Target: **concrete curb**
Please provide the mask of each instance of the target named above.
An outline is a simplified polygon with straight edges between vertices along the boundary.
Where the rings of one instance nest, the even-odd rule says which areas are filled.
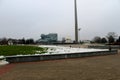
[[[119,52],[117,50],[114,50],[110,51],[103,51],[91,52],[77,53],[73,53],[59,54],[53,54],[39,55],[33,55],[29,56],[31,55],[27,56],[6,56],[6,61],[8,61],[10,63],[25,62],[41,61],[50,60],[66,59],[69,58],[78,58],[83,57],[96,56],[111,55],[117,54]]]

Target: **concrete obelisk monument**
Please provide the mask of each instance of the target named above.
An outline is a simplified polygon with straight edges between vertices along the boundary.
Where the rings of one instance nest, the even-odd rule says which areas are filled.
[[[74,4],[75,12],[75,43],[78,43],[78,27],[77,14],[77,4],[76,0],[74,0]]]

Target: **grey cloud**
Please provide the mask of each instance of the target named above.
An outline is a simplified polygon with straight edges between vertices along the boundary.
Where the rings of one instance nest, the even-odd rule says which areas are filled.
[[[5,37],[3,36],[10,37],[18,38],[27,37],[32,37],[36,39],[38,39],[39,38],[41,33],[46,33],[56,32],[59,34],[59,38],[65,37],[69,37],[73,39],[74,39],[74,0],[0,0],[0,37]],[[119,29],[118,29],[120,25],[119,20],[120,22],[120,1],[118,0],[77,0],[78,12],[78,19],[79,27],[83,28],[82,29],[80,33],[81,40],[82,39],[91,39],[95,36],[102,36],[106,35],[107,32],[113,31],[119,34],[120,34]]]

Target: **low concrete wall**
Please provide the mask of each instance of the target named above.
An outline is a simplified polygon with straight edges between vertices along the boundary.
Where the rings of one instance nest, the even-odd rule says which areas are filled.
[[[109,45],[103,46],[95,46],[91,45],[93,46],[88,46],[88,48],[92,48],[99,49],[109,49]],[[120,49],[120,46],[118,45],[114,46],[116,45],[111,45],[111,49]]]
[[[37,61],[52,60],[62,59],[71,58],[77,58],[84,57],[95,56],[110,55],[117,54],[118,51],[116,50],[112,50],[114,51],[109,52],[111,51],[105,51],[91,52],[77,53],[73,53],[59,54],[51,54],[47,55],[49,54],[39,55],[24,56],[6,56],[6,61],[11,62],[9,63],[23,62],[28,62]]]

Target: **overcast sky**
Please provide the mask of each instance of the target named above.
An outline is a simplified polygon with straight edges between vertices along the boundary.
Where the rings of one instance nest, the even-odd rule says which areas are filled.
[[[53,33],[58,33],[59,39],[60,39],[63,37],[67,37],[73,39],[74,39],[74,0],[0,0],[0,38],[4,37],[11,38],[21,38],[25,37],[26,38],[30,38],[39,39],[41,34],[44,33],[44,34]],[[83,40],[87,39],[91,39],[95,37],[95,36],[99,36],[104,37],[109,32],[116,32],[119,36],[120,34],[120,0],[77,0],[78,12],[78,19],[79,27],[82,28],[79,34],[80,34],[80,38]]]

